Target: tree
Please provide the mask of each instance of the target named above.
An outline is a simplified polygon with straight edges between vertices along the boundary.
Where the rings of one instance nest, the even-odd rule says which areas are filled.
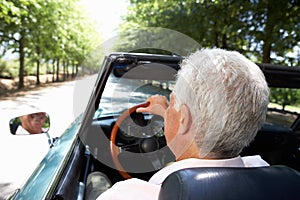
[[[262,55],[261,62],[266,63],[272,63],[271,55],[280,56],[284,57],[287,52],[292,51],[295,46],[299,45],[298,41],[300,40],[300,14],[299,16],[300,8],[299,2],[297,5],[297,1],[292,0],[288,1],[284,0],[279,0],[275,2],[268,0],[269,1],[259,0],[253,0],[249,5],[248,16],[246,21],[248,25],[246,28],[245,33],[249,38],[255,46],[253,44],[253,49],[257,55]],[[272,58],[276,61],[276,57]],[[249,50],[252,50],[251,46]]]
[[[197,41],[201,47],[217,47],[232,50],[236,50],[247,56],[256,62],[262,62],[266,63],[299,65],[299,52],[292,58],[293,64],[291,64],[291,57],[287,54],[296,50],[300,51],[300,16],[299,1],[295,0],[279,0],[275,2],[268,0],[249,0],[245,1],[227,0],[187,0],[165,1],[131,0],[131,5],[129,10],[129,14],[125,17],[126,21],[121,27],[124,40],[118,47],[122,49],[137,49],[142,42],[144,44],[155,43],[157,47],[162,39],[153,40],[155,33],[148,30],[152,27],[160,27],[175,30],[187,35]],[[298,104],[299,100],[299,94],[293,90],[283,89],[272,89],[271,102],[280,103],[284,107],[289,104]],[[182,47],[184,46],[167,34],[163,36],[173,41],[175,45]],[[141,31],[134,32],[135,29],[144,30],[145,34]]]
[[[300,91],[296,89],[286,88],[272,88],[271,91],[270,100],[272,103],[276,103],[282,106],[282,110],[285,110],[285,107],[288,105],[299,105],[300,103]]]
[[[300,24],[299,5],[293,0],[288,1],[284,0],[279,0],[275,2],[267,0],[250,0],[246,1],[224,0],[220,1],[216,0],[197,1],[193,0],[161,1],[135,0],[131,0],[131,6],[129,13],[126,17],[127,24],[122,26],[133,28],[133,26],[146,27],[160,27],[167,28],[178,31],[187,35],[194,39],[204,47],[217,47],[237,50],[251,57],[256,56],[256,61],[263,62],[271,62],[271,55],[277,55],[283,56],[288,52],[292,50],[297,44],[299,40]]]
[[[1,29],[0,29],[2,45],[7,49],[13,49],[13,51],[19,53],[19,61],[20,65],[19,70],[19,81],[18,88],[24,87],[24,70],[25,56],[27,52],[26,49],[26,36],[28,33],[28,25],[32,23],[35,18],[30,14],[30,10],[39,4],[34,0],[24,1],[26,0],[14,0],[16,1],[7,2],[2,5],[2,9],[4,6],[4,9],[0,15]],[[7,15],[4,17],[5,13]]]
[[[29,60],[36,63],[36,72],[37,84],[39,84],[40,67],[42,63],[51,62],[53,65],[56,64],[56,69],[52,71],[56,74],[56,81],[59,81],[60,69],[62,62],[64,69],[64,77],[68,72],[68,63],[72,63],[77,64],[81,62],[98,43],[94,44],[93,42],[99,42],[98,36],[94,24],[84,15],[85,11],[80,6],[78,0],[14,0],[10,1],[0,0],[0,33],[1,49],[5,54],[5,51],[10,50],[19,54],[19,88],[24,87],[23,77],[25,72],[25,57]]]

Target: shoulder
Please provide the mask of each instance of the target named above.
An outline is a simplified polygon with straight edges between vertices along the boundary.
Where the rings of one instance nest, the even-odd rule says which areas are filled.
[[[19,125],[16,131],[16,135],[26,135],[31,134],[26,130],[20,125]]]
[[[254,155],[256,156],[248,156],[242,157],[243,162],[246,168],[247,167],[258,167],[269,166],[269,164],[258,155]]]

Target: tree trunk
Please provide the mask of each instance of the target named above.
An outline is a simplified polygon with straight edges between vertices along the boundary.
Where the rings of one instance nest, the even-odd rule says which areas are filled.
[[[55,59],[53,61],[52,68],[53,68],[52,73],[53,77],[52,75],[52,82],[55,82]]]
[[[78,72],[79,64],[76,64],[75,72],[75,76],[79,75],[78,74]]]
[[[37,69],[36,67],[36,85],[40,85],[40,76],[39,78],[40,74],[40,53],[41,51],[39,45],[38,47],[39,43],[39,37],[37,37],[37,41],[38,43],[36,47],[36,55],[37,53],[36,65]]]
[[[66,70],[67,80],[69,80],[69,69],[68,71],[69,65],[69,60],[67,60],[66,63]]]
[[[75,64],[73,60],[72,65],[72,79],[75,78]]]
[[[24,68],[25,68],[24,64],[25,52],[24,54],[25,37],[24,39],[25,32],[23,29],[20,33],[20,40],[18,41],[19,43],[19,65],[20,63],[19,70],[19,78],[18,89],[20,89],[24,87]]]
[[[271,52],[272,48],[271,46],[272,40],[272,36],[274,28],[274,23],[271,16],[272,16],[272,4],[270,3],[268,3],[267,17],[264,39],[263,49],[263,53],[262,62],[265,63],[271,63]]]
[[[271,44],[267,40],[266,38],[265,43],[263,46],[263,53],[262,62],[265,63],[271,63],[271,56],[270,58],[271,50]]]
[[[228,48],[227,45],[227,37],[225,33],[223,34],[222,35],[222,48],[227,49]]]
[[[36,85],[40,85],[40,77],[39,79],[40,71],[40,63],[39,59],[37,59],[36,64],[37,69],[36,74]]]
[[[215,40],[214,44],[215,42],[215,47],[219,48],[217,47],[219,47],[218,38],[219,37],[217,31],[214,35],[214,42]]]
[[[56,82],[59,82],[59,57],[56,62],[57,62],[56,65],[57,63],[56,67],[57,65],[56,72]]]
[[[62,65],[63,63],[63,81],[67,80],[66,79],[66,62],[64,59]]]

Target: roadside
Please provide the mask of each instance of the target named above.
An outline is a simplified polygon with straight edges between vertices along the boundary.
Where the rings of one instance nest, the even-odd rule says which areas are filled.
[[[85,77],[86,76],[77,77],[73,79],[69,79],[64,81],[56,82],[52,82],[52,77],[53,77],[52,73],[47,75],[40,75],[40,85],[36,85],[36,77],[34,76],[25,76],[24,79],[24,88],[20,89],[16,88],[18,87],[18,79],[10,79],[0,78],[0,101],[3,100],[12,100],[18,97],[20,97],[26,95],[26,94],[31,92],[35,92],[48,87],[50,88],[53,87],[57,87],[66,84],[66,83],[71,81],[78,80]]]

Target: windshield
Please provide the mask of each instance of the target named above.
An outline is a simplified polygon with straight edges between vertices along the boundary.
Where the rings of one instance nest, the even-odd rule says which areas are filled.
[[[175,77],[177,73],[177,69],[169,64],[163,64],[155,62],[144,61],[142,62],[117,62],[113,63],[113,68],[109,77],[106,83],[104,91],[98,108],[94,115],[94,119],[109,115],[117,115],[129,108],[146,101],[148,97],[156,94],[163,95],[169,98],[169,95],[173,89],[175,81]],[[275,87],[271,89],[269,109],[267,115],[266,124],[272,125],[276,125],[290,128],[298,117],[300,112],[299,104],[300,106],[300,89],[282,88]]]
[[[271,108],[270,107],[267,113],[266,124],[284,126],[282,127],[290,128],[293,124],[297,118],[299,114],[295,112],[293,112]]]
[[[175,81],[173,80],[156,80],[153,78],[153,74],[148,76],[143,75],[143,77],[136,77],[131,70],[132,73],[129,75],[123,75],[120,77],[116,76],[112,71],[108,79],[97,111],[96,111],[93,119],[109,115],[114,115],[119,114],[125,110],[146,101],[148,97],[156,94],[163,95],[169,98],[169,95],[173,88]]]

